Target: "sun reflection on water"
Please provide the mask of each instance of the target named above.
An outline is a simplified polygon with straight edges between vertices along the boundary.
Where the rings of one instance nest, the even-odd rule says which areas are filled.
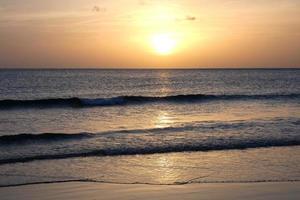
[[[181,171],[173,167],[177,164],[178,164],[176,161],[176,157],[170,157],[166,154],[160,154],[159,157],[156,158],[155,163],[152,163],[157,166],[157,172],[154,178],[158,183],[168,183],[175,182],[181,175]]]
[[[175,117],[170,116],[168,112],[166,111],[160,111],[158,114],[158,115],[155,122],[155,127],[158,128],[163,128],[171,126],[174,122],[173,118]]]
[[[161,71],[159,71],[158,76],[157,74],[160,84],[160,89],[159,94],[162,96],[166,96],[172,92],[172,88],[170,87],[171,83],[170,76],[171,76],[169,71],[163,70]]]

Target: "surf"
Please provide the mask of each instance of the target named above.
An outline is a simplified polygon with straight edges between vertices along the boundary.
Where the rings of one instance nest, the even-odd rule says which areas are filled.
[[[300,94],[266,94],[246,95],[242,94],[224,95],[194,94],[185,94],[165,96],[120,96],[108,98],[81,98],[77,97],[69,98],[57,98],[41,99],[19,100],[16,99],[0,100],[0,109],[23,108],[49,108],[70,107],[74,108],[95,107],[119,106],[132,105],[137,105],[151,103],[197,103],[213,101],[233,101],[237,100],[241,101],[252,100],[277,100],[300,99]]]

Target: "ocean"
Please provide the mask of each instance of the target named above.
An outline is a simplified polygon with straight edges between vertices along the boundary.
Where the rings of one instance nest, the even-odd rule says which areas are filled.
[[[135,70],[74,69],[48,70],[9,70],[1,69],[0,77],[0,186],[6,186],[48,182],[81,181],[128,184],[185,184],[246,182],[287,181],[300,181],[300,69],[243,69]]]

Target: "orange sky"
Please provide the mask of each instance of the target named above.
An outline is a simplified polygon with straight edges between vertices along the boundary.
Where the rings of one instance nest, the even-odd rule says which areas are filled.
[[[162,0],[42,0],[0,0],[0,67],[50,67],[61,68],[92,67],[109,68],[113,67],[142,68],[205,67],[300,67],[300,0]]]

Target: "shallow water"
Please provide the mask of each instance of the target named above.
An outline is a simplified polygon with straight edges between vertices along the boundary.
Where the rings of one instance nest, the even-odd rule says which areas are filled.
[[[190,152],[172,153],[143,155],[95,157],[75,158],[41,161],[1,165],[1,173],[0,186],[33,183],[64,181],[76,180],[77,181],[86,181],[110,183],[131,184],[139,183],[146,184],[180,184],[203,183],[230,183],[234,182],[238,183],[251,182],[277,182],[300,181],[300,147],[291,147],[261,148],[255,149],[200,152]]]

